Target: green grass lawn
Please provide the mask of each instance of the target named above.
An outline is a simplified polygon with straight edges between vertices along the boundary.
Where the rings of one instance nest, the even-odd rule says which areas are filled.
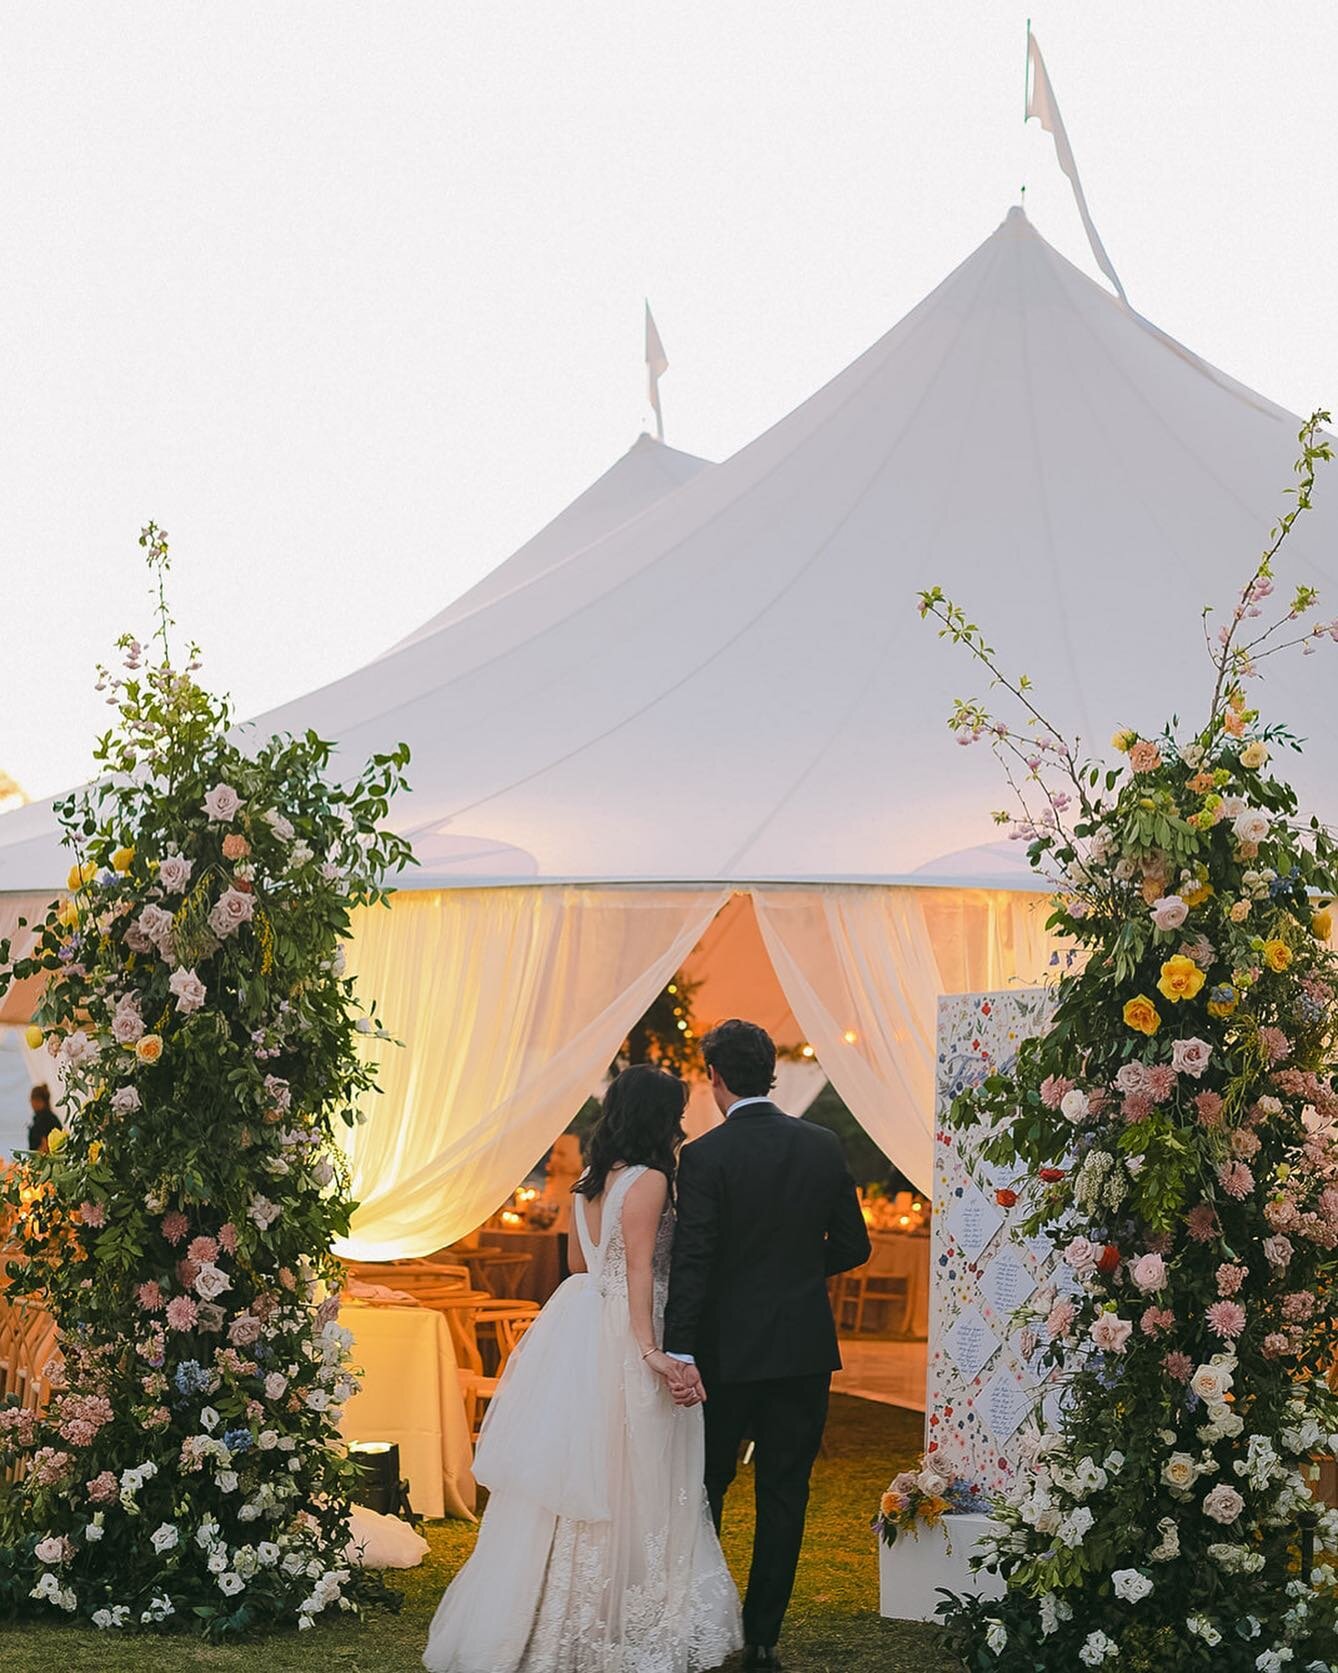
[[[806,1543],[782,1647],[787,1667],[800,1673],[958,1673],[958,1664],[938,1649],[935,1629],[886,1622],[877,1615],[877,1551],[868,1520],[891,1475],[914,1460],[921,1447],[922,1420],[917,1414],[836,1395],[827,1432],[826,1451],[815,1472]],[[455,1521],[429,1526],[431,1554],[423,1566],[395,1578],[406,1595],[401,1615],[378,1612],[361,1623],[338,1622],[306,1634],[286,1636],[235,1647],[215,1648],[184,1638],[132,1638],[59,1624],[0,1626],[0,1668],[6,1673],[176,1673],[184,1668],[216,1668],[235,1673],[404,1673],[417,1668],[429,1621],[444,1586],[470,1552],[473,1528]],[[726,1511],[725,1546],[737,1578],[745,1577],[752,1525],[748,1471],[742,1471]]]

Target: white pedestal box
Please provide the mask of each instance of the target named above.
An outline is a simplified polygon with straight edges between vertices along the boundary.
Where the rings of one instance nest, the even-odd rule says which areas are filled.
[[[969,1563],[978,1540],[996,1525],[984,1514],[947,1515],[937,1528],[921,1523],[917,1534],[902,1533],[891,1548],[880,1540],[880,1613],[887,1618],[935,1622],[940,1588],[962,1595],[1000,1597],[1005,1589],[999,1576],[987,1573],[971,1574]]]

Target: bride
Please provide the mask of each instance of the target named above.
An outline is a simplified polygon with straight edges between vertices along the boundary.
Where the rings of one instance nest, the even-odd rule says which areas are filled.
[[[653,1067],[638,1064],[613,1081],[589,1143],[589,1166],[575,1188],[572,1272],[514,1351],[485,1419],[475,1459],[475,1476],[491,1492],[474,1553],[448,1589],[433,1620],[423,1661],[431,1673],[701,1673],[719,1666],[742,1642],[738,1598],[712,1525],[703,1487],[704,1438],[701,1408],[676,1406],[666,1385],[676,1368],[659,1349],[673,1238],[672,1186],[687,1094],[682,1081]]]

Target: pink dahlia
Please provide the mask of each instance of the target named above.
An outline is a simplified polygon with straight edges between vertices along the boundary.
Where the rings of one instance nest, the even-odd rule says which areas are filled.
[[[179,1331],[188,1331],[195,1325],[198,1315],[197,1305],[192,1297],[185,1295],[178,1295],[168,1302],[166,1312],[168,1324],[173,1329]]]
[[[79,1219],[84,1225],[94,1229],[102,1228],[106,1223],[106,1214],[104,1205],[85,1200],[80,1206],[78,1213]]]
[[[1244,1307],[1234,1300],[1218,1300],[1209,1306],[1206,1313],[1207,1322],[1212,1330],[1219,1336],[1225,1339],[1234,1339],[1240,1336],[1244,1330],[1246,1322],[1246,1313]]]
[[[1043,1104],[1050,1109],[1058,1109],[1065,1095],[1074,1088],[1075,1082],[1068,1078],[1050,1075],[1041,1083],[1040,1094]]]
[[[1196,1241],[1205,1242],[1213,1240],[1218,1234],[1219,1228],[1216,1213],[1212,1206],[1207,1204],[1200,1204],[1190,1209],[1186,1217],[1186,1224],[1190,1237]]]
[[[218,1241],[220,1246],[226,1253],[235,1254],[237,1246],[237,1233],[235,1225],[231,1222],[227,1222],[220,1227],[218,1233]]]
[[[1255,1182],[1252,1170],[1242,1162],[1235,1161],[1221,1164],[1218,1169],[1218,1178],[1223,1190],[1230,1196],[1238,1200],[1243,1200],[1253,1191]]]
[[[1170,1351],[1163,1358],[1163,1367],[1169,1376],[1181,1383],[1188,1383],[1193,1373],[1193,1361],[1181,1351]]]
[[[200,1265],[214,1263],[220,1247],[213,1237],[202,1235],[194,1238],[188,1246],[187,1255],[189,1260]]]
[[[1145,1310],[1140,1321],[1140,1327],[1144,1334],[1150,1337],[1154,1337],[1174,1327],[1175,1316],[1172,1310],[1152,1305]]]
[[[1222,1116],[1223,1100],[1220,1094],[1212,1091],[1204,1091],[1195,1096],[1194,1101],[1199,1121],[1203,1126],[1211,1128],[1220,1124]]]
[[[173,1245],[179,1244],[188,1233],[189,1223],[185,1214],[177,1210],[171,1210],[163,1217],[161,1228],[164,1238]]]
[[[1269,1026],[1259,1028],[1259,1039],[1270,1064],[1281,1062],[1291,1055],[1293,1045],[1288,1037],[1280,1028]]]
[[[1167,1064],[1154,1064],[1146,1067],[1146,1091],[1154,1103],[1162,1103],[1174,1092],[1178,1077],[1175,1069]]]
[[[1123,1118],[1127,1124],[1133,1124],[1145,1120],[1150,1114],[1153,1106],[1150,1098],[1146,1093],[1138,1092],[1125,1095],[1122,1106]]]
[[[163,1305],[163,1298],[160,1285],[156,1280],[148,1280],[139,1285],[136,1292],[137,1301],[140,1308],[147,1312],[157,1312]]]

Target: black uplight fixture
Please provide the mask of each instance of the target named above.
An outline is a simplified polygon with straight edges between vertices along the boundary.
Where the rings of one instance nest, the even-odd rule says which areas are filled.
[[[398,1444],[381,1441],[354,1441],[348,1445],[349,1456],[358,1467],[357,1481],[353,1493],[354,1501],[381,1515],[397,1515],[401,1501],[400,1462]]]

